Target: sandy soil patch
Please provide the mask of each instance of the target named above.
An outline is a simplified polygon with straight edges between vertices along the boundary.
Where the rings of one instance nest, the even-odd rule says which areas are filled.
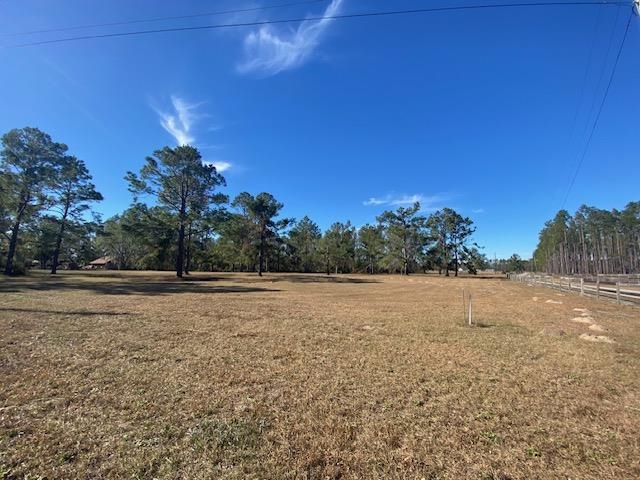
[[[616,342],[614,340],[607,336],[601,335],[593,335],[586,333],[584,333],[579,336],[579,338],[586,341],[595,342],[607,343],[611,344]]]
[[[575,317],[570,320],[577,323],[587,324],[591,324],[594,322],[593,318],[589,317],[585,317],[579,316],[581,317]]]

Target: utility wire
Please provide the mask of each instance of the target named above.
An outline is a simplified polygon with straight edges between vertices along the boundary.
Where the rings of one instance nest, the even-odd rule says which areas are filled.
[[[619,47],[608,83],[593,124],[586,144],[564,198],[561,208],[561,210],[564,209],[567,200],[574,185],[589,148],[596,129],[611,86],[614,78],[618,63],[622,53],[633,15],[633,8],[630,12],[622,40]]]
[[[599,30],[600,21],[602,16],[602,10],[599,10],[596,19],[591,37],[591,43],[588,58],[582,80],[581,85],[578,103],[575,110],[572,122],[571,132],[569,138],[569,153],[576,129],[578,116],[581,109],[584,98],[585,90],[590,71],[596,44],[597,35]],[[590,115],[586,117],[588,119]]]
[[[600,21],[602,17],[602,9],[599,9],[593,32],[591,36],[591,45],[588,59],[582,79],[578,104],[577,103],[571,125],[571,130],[567,147],[567,157],[573,156],[572,149],[574,138],[577,128],[577,122],[579,114],[582,109],[583,101],[585,98],[585,90],[590,71],[598,33]],[[582,138],[584,138],[589,126],[596,100],[597,87],[600,85],[606,65],[606,61],[609,57],[609,52],[613,35],[615,32],[620,8],[618,8],[616,14],[616,22],[614,22],[609,39],[609,46],[602,68],[599,79],[595,86],[596,88],[591,103],[591,107],[588,111],[582,131]],[[571,180],[574,169],[570,167],[565,180],[560,185],[568,184]],[[578,158],[579,154],[580,141],[576,146],[576,150],[575,157]],[[558,193],[561,197],[562,192]]]
[[[172,32],[185,31],[210,30],[215,29],[245,27],[327,20],[357,18],[390,16],[395,15],[422,14],[440,12],[489,9],[506,8],[541,7],[564,6],[596,6],[600,5],[615,6],[629,6],[628,1],[613,1],[602,0],[598,1],[573,1],[567,2],[553,1],[501,4],[486,4],[427,8],[403,10],[396,10],[335,15],[262,21],[232,23],[185,27],[180,27],[101,34],[88,35],[54,39],[17,44],[7,45],[1,48],[19,48],[49,44],[62,43],[92,39],[120,37]]]
[[[226,10],[174,16],[157,17],[146,19],[140,19],[97,24],[93,24],[47,29],[8,33],[0,33],[0,36],[8,37],[11,36],[22,36],[35,34],[59,32],[104,27],[128,25],[142,23],[149,23],[203,17],[216,16],[237,13],[244,13],[297,6],[325,2],[328,0],[306,0],[296,2],[286,3],[266,6],[241,9]]]
[[[595,88],[596,94],[600,89],[608,63],[610,53],[611,53],[613,42],[617,28],[616,28],[619,24],[618,20],[620,15],[620,8],[618,8],[616,12],[615,20],[614,20],[609,37],[608,43],[601,70]],[[597,96],[594,92],[594,94],[588,114],[586,118],[587,120],[583,132],[583,136],[588,131],[589,119],[591,119],[597,104],[596,100]]]

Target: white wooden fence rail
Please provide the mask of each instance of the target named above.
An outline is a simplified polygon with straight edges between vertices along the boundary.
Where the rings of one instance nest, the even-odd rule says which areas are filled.
[[[509,274],[509,278],[514,281],[534,285],[539,285],[555,289],[560,291],[575,292],[583,296],[593,296],[599,299],[601,297],[615,300],[619,304],[625,302],[640,304],[640,288],[631,283],[618,279],[612,285],[611,276],[607,276],[606,280],[599,277],[588,278],[555,276],[543,274],[531,273],[522,273],[520,274]]]

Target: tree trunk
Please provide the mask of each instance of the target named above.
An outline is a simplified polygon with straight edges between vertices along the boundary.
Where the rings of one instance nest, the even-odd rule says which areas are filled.
[[[190,222],[189,226],[189,230],[187,236],[187,240],[185,250],[185,260],[184,273],[188,276],[191,268],[191,254],[192,232],[192,227]]]
[[[264,246],[265,240],[264,235],[262,232],[260,238],[259,256],[259,260],[258,275],[261,277],[264,269]]]
[[[445,274],[446,277],[450,276],[449,273],[449,271],[448,258],[445,256],[444,264]]]
[[[454,259],[455,273],[455,277],[458,277],[459,264],[458,253],[457,248],[454,253]]]
[[[30,194],[27,192],[23,192],[22,201],[19,206],[18,209],[15,222],[11,229],[11,237],[7,254],[7,261],[5,267],[4,274],[9,275],[13,274],[14,259],[17,248],[17,244],[20,227],[24,213],[30,201]]]
[[[19,216],[11,229],[11,237],[8,250],[7,257],[7,261],[5,266],[4,275],[11,275],[13,272],[14,258],[16,250],[17,245],[17,241],[20,227],[20,218]]]
[[[62,239],[64,232],[65,226],[65,222],[66,221],[62,220],[60,226],[60,227],[56,241],[55,249],[53,255],[51,274],[57,274],[57,267],[59,260],[59,256],[61,248]]]
[[[443,265],[445,272],[445,276],[448,277],[449,275],[448,254],[447,250],[446,239],[445,237],[441,237],[440,244],[442,251],[442,255],[443,255],[442,259]]]
[[[68,213],[70,206],[68,200],[65,205],[64,212],[60,220],[60,228],[56,240],[55,250],[54,250],[52,263],[51,274],[57,274],[57,269],[63,236],[65,230]]]
[[[182,278],[183,276],[184,265],[185,247],[184,243],[185,237],[185,227],[183,223],[181,223],[179,228],[178,245],[178,251],[176,261],[176,273],[177,277]]]

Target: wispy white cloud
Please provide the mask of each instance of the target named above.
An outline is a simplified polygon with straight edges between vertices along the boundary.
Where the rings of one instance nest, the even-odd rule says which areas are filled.
[[[306,62],[318,45],[321,38],[332,21],[331,19],[325,18],[319,20],[302,22],[297,29],[286,32],[278,31],[270,26],[262,26],[259,30],[249,33],[244,40],[245,55],[247,59],[236,68],[241,73],[256,73],[268,76],[277,74],[285,70],[296,68]],[[332,0],[324,12],[323,17],[330,17],[339,13],[343,0]]]
[[[363,205],[368,206],[374,206],[383,205],[388,203],[388,200],[374,197],[370,197],[367,201],[363,201]]]
[[[476,208],[478,209],[474,209],[473,208],[472,213],[482,214],[480,213],[485,213],[485,209],[483,208]]]
[[[175,95],[171,95],[171,100],[173,112],[169,113],[156,109],[159,116],[161,126],[174,138],[178,145],[186,145],[195,143],[195,138],[192,133],[192,129],[193,125],[198,118],[197,111],[199,104],[193,104]]]
[[[216,160],[212,161],[204,161],[205,164],[214,166],[219,173],[229,170],[232,166],[233,165],[229,162],[220,160]]]
[[[423,210],[434,208],[434,206],[448,199],[442,195],[426,196],[423,194],[414,194],[410,195],[404,194],[400,195],[394,194],[388,194],[382,197],[371,197],[363,202],[363,205],[368,206],[378,206],[382,205],[395,206],[408,206],[418,202],[420,203]]]
[[[413,195],[403,195],[400,197],[391,200],[390,204],[395,206],[406,205],[412,205],[417,202],[424,203],[426,199],[425,195],[419,194],[415,194]]]
[[[217,145],[197,142],[194,130],[198,129],[199,133],[216,131],[223,127],[216,125],[201,125],[203,118],[210,118],[209,114],[199,111],[203,103],[192,103],[177,95],[171,95],[171,111],[169,112],[154,106],[151,100],[151,106],[158,114],[160,124],[175,140],[178,146],[185,145],[191,145],[195,146],[200,150],[209,150],[223,148]],[[230,162],[216,159],[209,161],[202,161],[206,164],[215,166],[218,172],[223,172],[229,170],[234,165]]]

